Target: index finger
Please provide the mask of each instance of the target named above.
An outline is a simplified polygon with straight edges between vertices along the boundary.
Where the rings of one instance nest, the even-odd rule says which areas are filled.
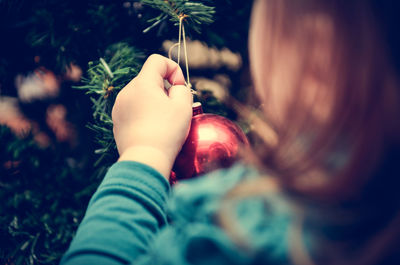
[[[185,85],[185,80],[181,69],[177,63],[163,56],[157,54],[153,54],[147,59],[142,68],[138,76],[140,78],[144,78],[147,80],[157,82],[157,85],[163,87],[164,83],[163,82],[165,78],[169,83],[173,85]]]

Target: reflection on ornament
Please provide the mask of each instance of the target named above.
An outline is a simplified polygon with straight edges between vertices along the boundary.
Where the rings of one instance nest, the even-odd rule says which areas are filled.
[[[217,132],[213,130],[213,127],[208,125],[204,126],[206,127],[200,127],[199,130],[198,134],[198,139],[200,142],[204,142],[207,143],[207,141],[211,141],[217,138],[218,136]]]
[[[193,108],[193,116],[190,129],[189,134],[175,162],[171,176],[171,183],[174,183],[176,180],[190,178],[209,172],[215,169],[227,167],[231,166],[238,158],[240,148],[249,145],[247,138],[241,129],[233,122],[221,116],[212,114],[203,114],[200,103],[194,103],[196,104]]]

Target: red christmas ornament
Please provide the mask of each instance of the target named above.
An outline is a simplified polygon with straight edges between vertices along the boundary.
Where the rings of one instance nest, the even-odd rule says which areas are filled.
[[[238,157],[239,149],[243,146],[249,146],[247,138],[241,129],[233,122],[221,116],[213,114],[204,114],[200,103],[195,103],[193,107],[193,116],[190,129],[189,134],[174,164],[170,179],[171,184],[177,180],[191,178],[211,171],[215,169],[227,167],[233,164]]]

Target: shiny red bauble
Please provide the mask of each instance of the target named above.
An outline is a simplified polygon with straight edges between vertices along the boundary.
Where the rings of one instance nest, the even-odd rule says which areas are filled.
[[[213,114],[204,114],[200,103],[195,103],[193,109],[193,117],[191,123],[191,127],[187,138],[175,162],[171,176],[171,184],[177,180],[191,178],[211,171],[215,169],[227,167],[231,165],[237,160],[240,148],[249,145],[247,138],[241,129],[233,122],[221,116]]]

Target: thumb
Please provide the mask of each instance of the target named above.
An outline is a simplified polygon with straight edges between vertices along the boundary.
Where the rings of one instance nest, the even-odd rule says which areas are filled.
[[[169,96],[171,100],[175,101],[179,101],[184,102],[190,105],[191,106],[193,102],[193,96],[189,88],[183,85],[175,85],[169,88]]]

